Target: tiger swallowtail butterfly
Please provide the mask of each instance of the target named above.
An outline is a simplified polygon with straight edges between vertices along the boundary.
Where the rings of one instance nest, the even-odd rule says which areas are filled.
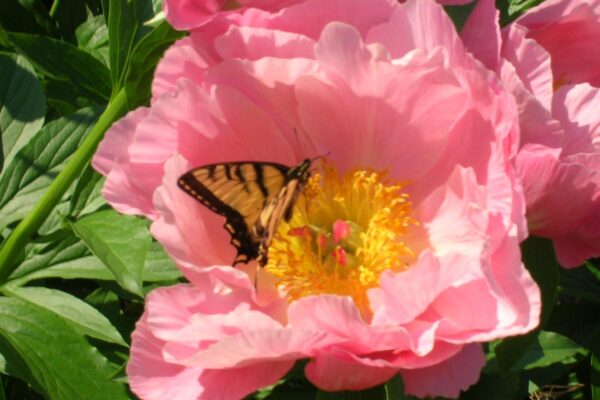
[[[268,248],[282,220],[289,221],[298,198],[310,176],[310,167],[314,160],[306,159],[298,165],[291,167],[276,163],[264,162],[235,162],[211,164],[192,169],[179,178],[177,186],[214,212],[225,217],[226,221],[224,227],[231,236],[231,243],[237,250],[237,254],[232,264],[243,263],[256,259],[262,268],[268,263]]]

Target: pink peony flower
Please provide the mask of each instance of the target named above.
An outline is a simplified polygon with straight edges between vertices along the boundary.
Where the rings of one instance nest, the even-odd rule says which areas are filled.
[[[576,267],[589,258],[600,256],[600,95],[598,87],[600,80],[600,50],[597,45],[600,41],[600,1],[582,2],[578,1],[550,0],[530,10],[500,34],[499,29],[486,31],[487,37],[483,40],[475,35],[476,26],[497,24],[497,16],[493,0],[478,3],[462,34],[468,47],[488,67],[497,71],[506,87],[515,97],[519,106],[521,133],[521,144],[516,166],[524,187],[527,205],[527,216],[530,233],[552,239],[560,263],[566,267]]]
[[[94,167],[107,177],[103,195],[122,213],[145,215],[152,220],[152,232],[181,268],[191,284],[158,289],[148,295],[145,312],[134,333],[128,375],[132,390],[142,399],[237,399],[280,379],[298,359],[309,359],[305,376],[319,388],[330,391],[363,389],[383,383],[400,372],[408,394],[455,397],[477,380],[485,360],[479,343],[529,331],[539,323],[540,292],[520,260],[519,242],[527,235],[522,194],[512,162],[517,150],[518,121],[514,102],[490,73],[467,54],[443,9],[432,1],[414,0],[401,5],[392,0],[308,0],[273,13],[252,9],[224,16],[172,46],[155,73],[152,107],[133,111],[108,132],[94,159]],[[256,263],[230,268],[235,252],[221,218],[177,188],[177,178],[191,168],[210,163],[246,160],[277,162],[290,165],[329,152],[330,156],[316,167],[290,222],[281,224],[269,249],[269,264],[257,271]]]

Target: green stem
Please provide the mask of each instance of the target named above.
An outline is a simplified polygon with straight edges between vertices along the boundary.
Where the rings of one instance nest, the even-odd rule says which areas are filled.
[[[0,285],[6,281],[17,265],[14,261],[19,253],[48,217],[50,213],[56,206],[73,182],[80,174],[92,157],[106,130],[121,116],[127,111],[127,97],[125,91],[121,90],[113,97],[95,125],[80,146],[31,212],[23,219],[9,236],[0,250]]]
[[[60,0],[54,0],[49,12],[49,16],[52,17],[54,17],[60,4]]]

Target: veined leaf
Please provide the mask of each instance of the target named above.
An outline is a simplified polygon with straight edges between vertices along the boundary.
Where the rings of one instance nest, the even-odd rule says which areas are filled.
[[[527,370],[546,367],[556,363],[565,363],[572,362],[573,358],[578,355],[585,354],[587,351],[568,338],[559,334],[553,332],[541,331],[536,341],[523,353],[521,357],[510,370],[514,371]]]
[[[142,297],[142,284],[145,258],[151,242],[151,238],[145,223],[141,218],[121,215],[112,210],[106,210],[91,214],[80,219],[73,224],[74,231],[97,257],[111,270],[120,286],[126,290]]]
[[[43,125],[46,108],[46,101],[42,87],[30,63],[22,56],[14,54],[0,54],[0,104],[0,171],[11,162],[15,155]]]
[[[107,0],[109,7],[108,17],[109,39],[110,68],[113,85],[113,90],[117,90],[123,87],[123,83],[128,60],[136,42],[147,28],[143,27],[143,22],[151,18],[154,15],[152,1],[148,0],[135,0],[131,1],[113,0]]]
[[[109,399],[113,400],[128,399],[125,386],[109,380],[116,369],[92,346],[84,338],[76,329],[50,311],[19,299],[5,297],[0,299],[0,352],[7,358],[7,372],[24,380],[50,399],[57,400],[70,400],[77,399],[98,400]]]
[[[101,113],[99,108],[88,108],[51,122],[39,131],[15,156],[14,160],[4,170],[0,176],[0,230],[8,224],[23,218],[33,207],[66,161],[77,148],[86,134]]]
[[[5,289],[5,293],[50,311],[59,316],[84,334],[101,340],[117,344],[123,346],[127,346],[123,338],[117,330],[106,317],[93,307],[81,300],[65,292],[53,289],[38,287],[17,287],[10,289]]]
[[[154,282],[169,281],[181,278],[182,274],[180,270],[178,270],[173,260],[168,255],[160,243],[156,242],[152,242],[146,257],[144,271],[144,282]]]
[[[76,33],[78,47],[86,51],[102,62],[106,66],[110,65],[109,57],[108,36],[108,28],[102,15],[98,15],[88,20],[77,28]]]
[[[89,54],[70,44],[44,36],[25,34],[9,33],[8,36],[11,43],[32,62],[38,71],[51,78],[72,83],[94,93],[107,100],[110,98],[111,91],[109,70],[101,62]]]
[[[105,181],[103,177],[93,170],[91,166],[87,166],[82,174],[76,186],[71,199],[69,214],[72,217],[76,217],[80,215],[85,215],[95,211],[107,203],[101,195],[101,191]]]

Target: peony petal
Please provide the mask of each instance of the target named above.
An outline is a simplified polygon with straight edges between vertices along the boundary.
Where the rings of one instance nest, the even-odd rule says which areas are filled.
[[[240,27],[233,25],[226,33],[215,40],[215,48],[219,55],[224,59],[230,59],[235,58],[257,60],[264,57],[299,58],[314,58],[314,41],[306,36],[301,34],[279,31],[258,27],[250,27],[242,26]]]
[[[469,51],[490,70],[496,70],[499,62],[501,45],[501,37],[499,23],[499,12],[496,8],[494,0],[479,0],[470,14],[460,33],[463,42]],[[485,25],[486,29],[482,29]]]
[[[150,113],[150,109],[141,107],[131,112],[124,118],[113,125],[106,134],[97,151],[92,161],[92,166],[99,172],[108,177],[102,192],[104,198],[118,211],[125,214],[141,214],[153,219],[157,216],[152,201],[152,194],[159,184],[160,168],[152,164],[138,165],[132,164],[128,152],[128,148],[133,145],[138,127]]]
[[[140,398],[152,400],[178,399],[183,398],[198,399],[204,389],[198,379],[202,372],[201,368],[191,368],[166,362],[161,355],[161,349],[165,342],[153,336],[147,324],[146,318],[142,317],[138,322],[132,336],[130,359],[127,365],[127,373],[131,390]]]
[[[406,393],[420,397],[433,396],[440,396],[454,398],[458,397],[461,390],[465,390],[479,379],[480,371],[485,363],[485,357],[480,345],[474,344],[463,347],[462,351],[452,358],[438,365],[428,368],[412,370],[403,370],[400,372],[404,381]]]
[[[565,130],[563,157],[573,154],[580,153],[600,153],[600,112],[598,112],[600,101],[600,89],[586,84],[580,84],[578,85],[566,85],[557,90],[555,94],[552,109],[553,115],[558,119]]]
[[[437,47],[445,48],[453,65],[471,66],[472,64],[458,35],[452,22],[441,6],[432,1],[407,1],[399,7],[394,8],[388,22],[379,25],[370,30],[366,39],[367,43],[381,43],[388,49],[394,58],[401,58],[415,49],[419,49],[427,53],[432,51]],[[427,26],[426,31],[421,28]]]
[[[385,362],[373,362],[373,365],[365,365],[358,362],[351,357],[350,353],[343,352],[333,353],[328,352],[317,355],[306,367],[305,372],[307,379],[321,389],[327,391],[354,390],[363,390],[383,383],[390,379],[398,372],[397,368],[387,366]]]
[[[551,69],[551,61],[550,54],[534,40],[527,38],[527,31],[521,26],[513,24],[503,30],[504,41],[501,54],[503,58],[512,64],[517,74],[520,78],[523,84],[547,110],[550,110],[552,101],[554,76]]]
[[[528,37],[533,39],[546,49],[552,56],[552,69],[557,80],[564,79],[571,83],[582,83],[587,82],[596,87],[600,86],[600,72],[597,67],[600,62],[600,51],[597,45],[600,34],[600,1],[594,0],[583,2],[575,0],[552,0],[528,11],[525,15],[518,19],[517,23],[528,28]]]
[[[216,13],[221,10],[228,0],[165,0],[163,4],[166,17],[173,27],[179,30],[184,30],[200,26],[208,22],[215,17]]]
[[[202,83],[204,75],[209,66],[215,61],[201,48],[194,43],[190,37],[186,37],[176,42],[168,48],[163,57],[157,65],[152,83],[152,102],[155,103],[163,94],[168,93],[174,95],[177,89],[177,81],[182,78],[189,79],[198,84]]]

